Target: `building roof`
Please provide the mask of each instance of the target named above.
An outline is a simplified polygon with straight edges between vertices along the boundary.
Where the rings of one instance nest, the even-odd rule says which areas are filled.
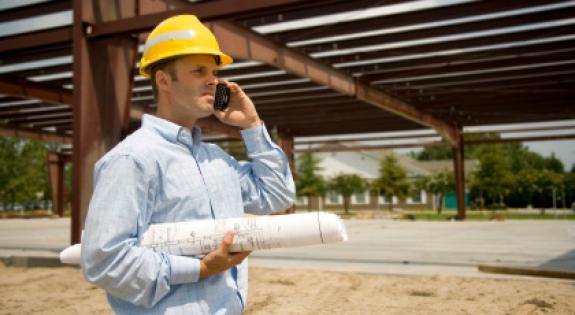
[[[419,161],[407,155],[396,154],[389,150],[379,150],[375,151],[356,151],[334,152],[322,152],[314,153],[314,156],[321,160],[320,166],[323,170],[319,173],[326,178],[330,178],[341,173],[347,173],[356,174],[368,180],[375,180],[379,175],[380,164],[384,157],[389,154],[395,154],[400,166],[406,170],[409,178],[413,178],[421,176],[428,176],[436,172],[453,170],[453,161],[449,160],[441,161]],[[479,160],[464,160],[465,175],[469,175],[473,171],[479,166]]]

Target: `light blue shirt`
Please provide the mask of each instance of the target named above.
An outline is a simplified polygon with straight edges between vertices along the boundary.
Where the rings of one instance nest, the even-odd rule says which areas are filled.
[[[202,142],[200,128],[191,130],[154,116],[144,115],[142,127],[116,146],[96,163],[94,177],[94,189],[85,224],[85,230],[82,241],[81,266],[87,280],[105,289],[108,293],[108,300],[116,314],[238,314],[242,312],[247,299],[247,259],[239,266],[207,278],[199,279],[200,266],[199,257],[177,256],[140,247],[139,240],[150,224],[191,221],[201,219],[243,217],[245,212],[256,214],[266,214],[288,208],[293,203],[295,188],[286,157],[280,148],[272,142],[264,126],[241,131],[251,162],[239,162],[215,145]]]

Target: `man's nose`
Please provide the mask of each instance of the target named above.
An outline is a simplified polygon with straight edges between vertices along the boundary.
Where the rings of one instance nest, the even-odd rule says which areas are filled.
[[[211,74],[209,79],[208,80],[208,84],[209,86],[214,85],[216,85],[218,83],[218,79],[215,75]]]

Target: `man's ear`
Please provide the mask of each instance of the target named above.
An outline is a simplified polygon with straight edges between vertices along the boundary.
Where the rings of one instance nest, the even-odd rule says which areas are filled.
[[[169,74],[162,70],[158,70],[155,74],[155,80],[158,91],[163,91],[165,92],[169,90],[171,85],[171,78]]]

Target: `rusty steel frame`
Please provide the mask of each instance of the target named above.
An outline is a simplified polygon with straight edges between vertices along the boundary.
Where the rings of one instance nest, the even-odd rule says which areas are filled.
[[[119,142],[122,130],[126,129],[129,123],[130,101],[138,43],[137,38],[129,35],[117,36],[95,39],[89,39],[86,34],[89,28],[86,23],[93,23],[97,20],[110,20],[136,16],[136,1],[121,1],[118,6],[113,6],[105,10],[99,6],[100,11],[95,13],[90,1],[74,0],[73,49],[74,92],[73,97],[74,108],[73,129],[73,182],[71,243],[79,243],[92,189],[93,168],[96,161]]]
[[[130,118],[138,118],[146,110],[140,110],[130,102],[132,84],[132,79],[137,51],[138,32],[147,32],[166,17],[191,11],[204,21],[214,21],[210,26],[222,44],[223,50],[240,59],[257,60],[289,72],[282,78],[307,77],[314,83],[329,87],[338,94],[369,104],[409,120],[388,121],[387,116],[379,120],[391,130],[408,126],[419,127],[411,122],[435,129],[443,141],[401,145],[418,146],[449,145],[453,147],[454,163],[458,185],[462,185],[462,152],[465,144],[517,141],[536,141],[570,139],[575,135],[525,137],[463,141],[460,123],[469,123],[448,112],[434,112],[433,102],[427,102],[425,95],[409,97],[413,88],[423,85],[445,84],[450,80],[419,80],[407,90],[402,90],[404,83],[394,90],[402,99],[392,96],[381,90],[386,85],[372,86],[366,81],[369,77],[358,79],[347,73],[328,64],[445,49],[463,48],[505,42],[508,35],[493,35],[477,39],[431,44],[366,53],[314,59],[294,49],[272,40],[300,37],[299,31],[281,32],[264,36],[256,33],[236,22],[215,20],[227,18],[249,19],[248,24],[267,24],[259,17],[266,13],[273,18],[278,9],[287,9],[285,16],[274,18],[292,20],[321,11],[321,6],[331,4],[330,11],[352,6],[342,1],[326,0],[311,2],[300,0],[243,1],[233,0],[193,3],[176,0],[130,0],[104,10],[106,0],[75,1],[59,1],[1,12],[0,16],[15,19],[73,8],[73,25],[0,39],[0,53],[9,52],[2,58],[14,62],[20,62],[19,53],[24,53],[23,60],[33,60],[33,57],[59,55],[66,44],[73,43],[73,83],[68,79],[52,80],[50,84],[25,81],[6,76],[0,76],[0,93],[17,97],[34,98],[52,104],[69,104],[73,109],[74,149],[74,186],[79,192],[74,194],[72,240],[78,240],[79,234],[91,188],[91,169],[93,162],[118,141],[121,131],[130,127]],[[308,29],[315,36],[351,32],[367,27],[371,29],[375,22],[387,25],[403,25],[407,21],[434,21],[452,17],[502,11],[548,3],[540,0],[527,0],[520,3],[504,2],[500,4],[472,3],[429,9],[363,21],[344,22],[339,29],[321,27]],[[290,97],[263,95],[253,99],[264,105],[261,113],[268,113],[270,122],[280,122],[288,116],[294,123],[292,127],[305,133],[330,131],[341,118],[336,115],[320,128],[313,130],[281,112],[288,107],[277,103],[282,100],[289,103]],[[70,141],[70,136],[8,125],[0,128],[0,133],[31,138]],[[573,34],[572,26],[556,26],[544,31],[521,31],[513,34],[514,40],[543,38],[553,31],[554,35]],[[203,128],[227,134],[231,138],[240,139],[238,130],[212,119],[204,119],[197,123]],[[424,31],[411,31],[380,37],[390,40],[420,37],[416,34],[440,34],[445,27]],[[293,150],[293,137],[296,132],[280,125],[280,141]],[[327,98],[318,98],[322,93],[298,93],[299,100],[307,99],[306,104],[326,103]],[[547,13],[533,17],[544,19],[567,16],[573,9]],[[526,22],[529,15],[500,20],[507,25]],[[20,118],[19,110],[26,107],[16,107],[2,110],[7,117]],[[451,97],[439,97],[445,106],[461,103],[463,98]],[[357,119],[348,121],[349,130],[369,130],[372,126],[363,128]],[[472,23],[448,28],[450,32],[468,31]],[[268,82],[269,78],[241,79],[242,84]],[[230,70],[229,74],[251,73],[266,66],[249,69]],[[74,83],[74,93],[52,85]],[[22,76],[33,75],[37,70],[13,72]],[[388,68],[387,73],[400,77],[412,72],[397,71],[392,74]],[[421,63],[417,60],[395,64],[415,66]],[[354,40],[338,43],[339,48],[354,44]],[[474,23],[487,29],[491,21]],[[483,63],[493,66],[504,66],[500,61]],[[102,66],[112,64],[107,77]],[[524,71],[524,79],[531,79],[532,71]],[[465,64],[450,69],[473,69]],[[458,187],[458,204],[462,204],[461,191]],[[366,117],[369,113],[362,111],[356,118]],[[61,121],[57,124],[65,129],[69,124]],[[333,49],[328,45],[320,45],[314,48]],[[26,53],[30,48],[38,48],[33,53]],[[484,78],[480,75],[470,77],[476,80]],[[461,86],[461,77],[453,85]],[[473,108],[474,104],[465,104],[466,109]],[[538,61],[531,57],[522,61]],[[371,78],[377,78],[375,68]],[[381,117],[375,117],[368,122],[374,122]],[[458,212],[458,217],[464,217],[464,212]],[[301,13],[303,8],[310,8],[307,12]],[[420,60],[427,66],[429,60]],[[554,45],[561,49],[562,42]],[[54,67],[53,72],[64,67]],[[295,85],[303,88],[308,84]],[[412,105],[415,100],[420,107]],[[269,88],[259,92],[274,90]]]
[[[210,24],[211,29],[220,40],[222,49],[235,57],[259,61],[280,68],[297,75],[310,78],[313,82],[326,86],[344,95],[348,95],[422,125],[433,128],[452,145],[457,145],[458,130],[454,125],[423,112],[411,105],[392,97],[377,89],[352,77],[348,74],[316,60],[293,49],[288,48],[272,41],[261,35],[229,21],[219,21]]]
[[[87,37],[94,37],[113,36],[121,34],[130,34],[146,32],[152,29],[163,20],[169,17],[180,14],[188,14],[192,13],[200,19],[204,21],[228,18],[232,16],[247,13],[257,12],[259,10],[305,2],[305,0],[277,0],[255,1],[231,0],[202,2],[194,4],[186,4],[181,1],[165,1],[164,5],[147,0],[149,1],[140,1],[140,15],[129,18],[97,23],[93,24]]]

